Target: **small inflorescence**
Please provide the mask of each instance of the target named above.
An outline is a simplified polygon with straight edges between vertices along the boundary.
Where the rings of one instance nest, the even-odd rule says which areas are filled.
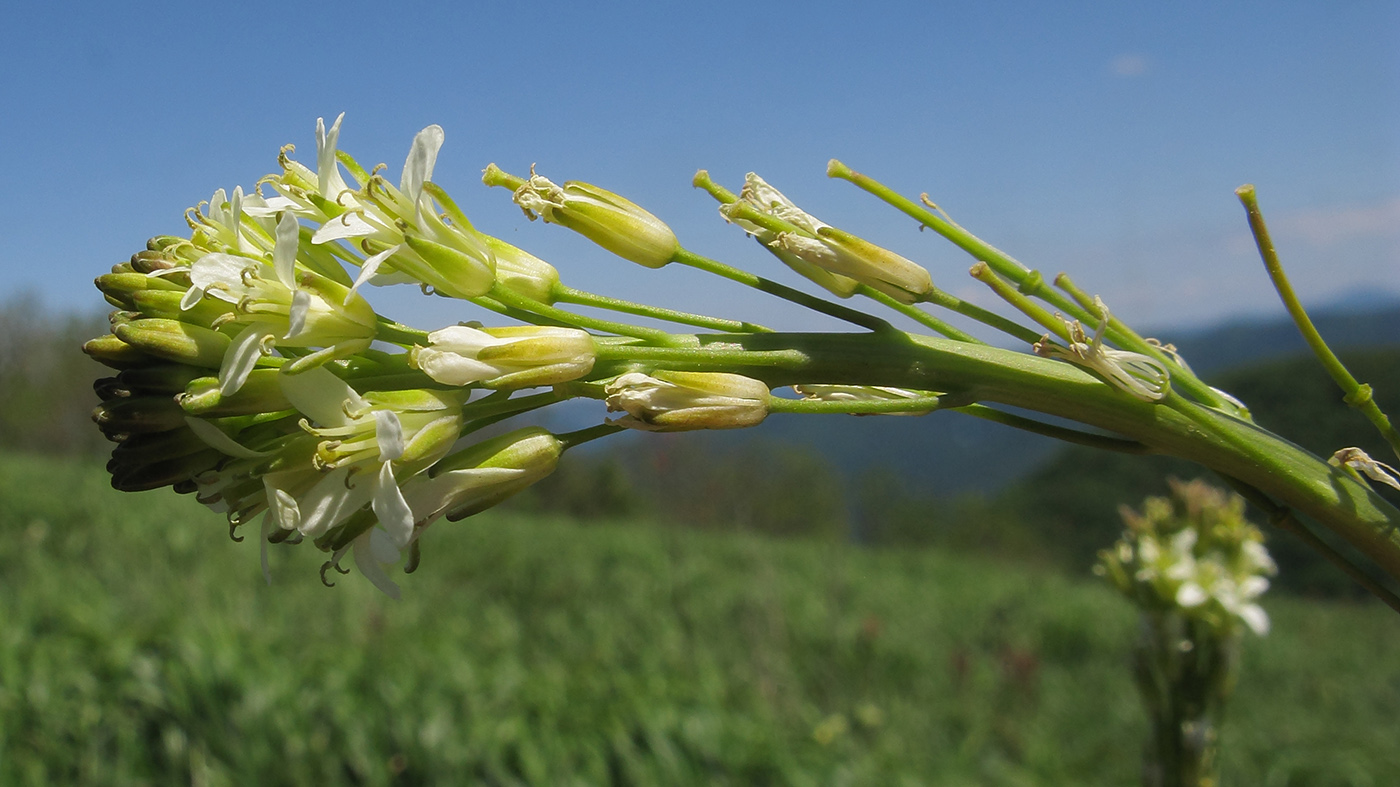
[[[1173,480],[1170,497],[1149,497],[1140,512],[1124,506],[1121,513],[1127,528],[1115,546],[1101,552],[1094,571],[1149,613],[1172,613],[1207,623],[1213,629],[1228,634],[1240,623],[1261,636],[1268,631],[1269,618],[1258,602],[1277,568],[1263,544],[1263,534],[1245,519],[1243,498],[1228,494],[1199,480],[1184,483]]]

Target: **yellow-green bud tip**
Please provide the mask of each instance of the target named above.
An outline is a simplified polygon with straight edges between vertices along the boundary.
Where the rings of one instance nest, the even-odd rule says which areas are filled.
[[[834,158],[829,160],[827,167],[826,173],[828,177],[839,178],[850,178],[856,174],[846,165],[837,159]]]

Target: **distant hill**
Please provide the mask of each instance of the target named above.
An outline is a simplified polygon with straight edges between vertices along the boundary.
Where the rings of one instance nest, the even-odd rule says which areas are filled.
[[[1307,348],[1299,332],[1290,320],[1279,317],[1232,321],[1199,331],[1177,332],[1163,331],[1198,374],[1305,353]],[[1335,349],[1360,349],[1400,344],[1400,301],[1388,294],[1378,294],[1363,298],[1356,296],[1310,314],[1321,335]]]

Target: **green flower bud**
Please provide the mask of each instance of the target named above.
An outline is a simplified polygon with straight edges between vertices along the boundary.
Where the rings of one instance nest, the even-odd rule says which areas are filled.
[[[555,223],[573,230],[620,257],[650,268],[659,268],[669,263],[679,248],[678,240],[672,230],[658,218],[620,195],[586,183],[570,181],[560,187],[547,179],[533,174],[514,194],[514,200],[532,221],[537,215],[549,223]]]
[[[624,411],[628,414],[614,421],[619,425],[646,431],[683,431],[701,429],[724,429],[754,426],[763,421],[768,413],[769,389],[764,382],[740,375],[727,373],[658,371],[648,375],[634,372],[622,375],[605,387],[609,411]]]
[[[120,370],[124,370],[154,363],[155,359],[114,335],[108,334],[90,340],[82,346],[83,353],[109,367]]]
[[[499,283],[520,294],[540,302],[551,304],[555,302],[554,291],[560,281],[558,271],[549,263],[492,236],[481,236],[496,259],[496,278]]]
[[[583,377],[592,369],[596,355],[594,340],[588,332],[570,328],[547,326],[522,326],[476,329],[465,326],[452,326],[429,334],[430,347],[413,347],[410,353],[410,363],[439,383],[462,386],[479,383],[488,387],[504,389],[558,384]]]
[[[401,262],[402,255],[392,258],[395,266],[434,288],[439,293],[452,297],[466,299],[480,296],[489,292],[496,280],[495,261],[484,245],[475,253],[468,253],[456,247],[438,243],[406,229],[404,236],[405,244],[427,264],[427,270]],[[459,240],[465,240],[465,236],[458,235]]]
[[[281,372],[277,369],[260,368],[252,370],[243,384],[236,392],[229,394],[222,393],[219,378],[211,376],[204,377],[191,381],[184,392],[176,398],[183,411],[191,416],[216,417],[280,412],[291,409],[292,405],[283,392],[280,383]]]
[[[405,486],[404,493],[418,523],[428,522],[445,513],[450,521],[457,521],[492,507],[552,473],[564,449],[564,444],[546,430],[536,427],[528,427],[479,443],[445,458],[434,467],[430,476]]]
[[[166,360],[208,368],[219,368],[230,342],[228,337],[214,330],[170,319],[153,318],[136,320],[114,327],[114,332],[119,339],[152,356]]]
[[[133,293],[145,291],[165,291],[183,293],[186,288],[159,277],[154,277],[135,272],[110,273],[97,277],[94,282],[98,289],[113,303],[124,308],[136,308],[131,296]]]

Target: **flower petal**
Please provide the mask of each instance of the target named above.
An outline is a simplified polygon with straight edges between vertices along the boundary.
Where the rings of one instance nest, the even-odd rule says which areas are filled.
[[[405,248],[403,244],[398,244],[367,258],[361,265],[361,271],[347,294],[343,305],[348,305],[355,295],[359,287],[375,275],[382,262]]]
[[[404,452],[405,446],[402,424],[396,413],[390,410],[379,410],[374,412],[376,424],[375,435],[380,448],[379,461],[387,463],[402,456]]]
[[[383,564],[393,561],[381,561],[380,558],[388,555],[384,548],[385,536],[382,530],[375,528],[361,535],[354,541],[352,550],[355,563],[360,572],[380,590],[397,601],[400,597],[400,591],[398,587],[383,570]]]
[[[435,124],[423,129],[415,136],[401,176],[400,190],[411,204],[416,205],[424,183],[431,179],[438,153],[444,141],[444,133],[441,127]]]
[[[283,393],[295,408],[317,424],[324,427],[341,427],[351,422],[346,409],[358,411],[370,406],[347,384],[324,367],[315,367],[299,373],[279,375],[279,380]]]
[[[201,418],[186,416],[185,420],[187,425],[196,436],[208,445],[225,454],[235,457],[249,459],[268,456],[271,452],[263,452],[250,449],[238,443],[213,424]]]
[[[295,289],[295,262],[299,241],[300,224],[292,212],[286,211],[279,216],[276,229],[276,237],[273,254],[274,262],[274,271],[279,281],[290,289]]]
[[[371,504],[373,510],[381,525],[399,548],[407,546],[412,537],[414,522],[413,514],[393,475],[391,465],[386,462],[381,466]]]
[[[220,393],[225,396],[232,395],[240,389],[263,353],[263,343],[266,338],[274,336],[275,332],[262,323],[255,322],[243,330],[233,341],[225,352],[219,373]]]

